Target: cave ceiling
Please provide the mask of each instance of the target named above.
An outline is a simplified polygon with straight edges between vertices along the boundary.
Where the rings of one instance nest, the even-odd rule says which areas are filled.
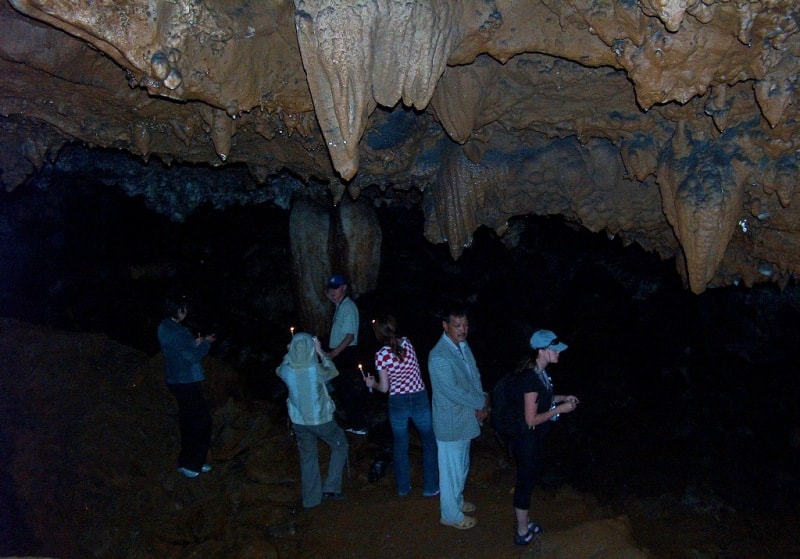
[[[672,258],[692,292],[732,283],[787,282],[800,272],[799,126],[800,9],[794,0],[300,0],[290,1],[160,0],[122,2],[115,0],[0,0],[0,167],[5,190],[16,188],[70,143],[121,150],[142,158],[219,167],[245,165],[258,188],[285,171],[333,194],[333,198],[416,194],[425,214],[425,237],[433,243],[446,243],[456,259],[482,224],[503,235],[511,218],[524,215],[561,215],[570,222]]]

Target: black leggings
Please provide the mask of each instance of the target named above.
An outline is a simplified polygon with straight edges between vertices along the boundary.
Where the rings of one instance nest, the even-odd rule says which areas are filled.
[[[209,449],[212,429],[212,420],[204,396],[201,382],[179,384],[167,384],[168,388],[176,399],[178,406],[181,448],[178,460],[178,466],[194,471],[199,472],[206,461]]]
[[[545,433],[550,425],[545,423],[532,430],[526,430],[523,434],[512,436],[510,446],[517,466],[516,481],[513,500],[513,506],[518,509],[525,510],[530,510],[532,493],[541,476],[543,468],[543,457]]]

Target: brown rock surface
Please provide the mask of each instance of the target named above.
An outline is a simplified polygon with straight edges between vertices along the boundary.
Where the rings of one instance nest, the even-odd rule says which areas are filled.
[[[523,1],[305,0],[245,3],[172,1],[98,2],[14,0],[0,4],[0,128],[2,183],[11,190],[71,140],[129,151],[142,157],[219,165],[244,162],[260,182],[283,169],[327,182],[337,202],[347,188],[354,197],[371,185],[398,190],[424,190],[428,240],[447,243],[457,258],[478,226],[485,225],[503,233],[507,217],[528,214],[562,214],[570,221],[638,243],[666,258],[676,256],[692,291],[735,282],[773,281],[783,286],[800,270],[800,217],[793,199],[798,189],[798,114],[797,91],[800,8],[791,0],[737,2],[727,0]]]
[[[303,511],[299,504],[297,451],[278,408],[262,402],[249,402],[229,396],[237,389],[236,373],[215,359],[207,359],[208,395],[213,407],[212,472],[189,481],[174,470],[178,431],[174,403],[163,385],[161,359],[124,346],[101,334],[73,334],[0,318],[0,354],[6,374],[0,375],[3,420],[0,429],[7,459],[0,463],[0,474],[13,483],[3,493],[15,495],[19,530],[27,532],[37,553],[55,557],[138,558],[238,557],[327,558],[511,557],[576,558],[777,557],[796,549],[797,523],[772,523],[714,508],[714,502],[704,501],[705,508],[681,506],[664,498],[656,502],[628,500],[624,514],[566,486],[535,492],[536,513],[546,526],[546,533],[531,548],[519,549],[511,544],[510,489],[513,485],[513,469],[499,454],[497,444],[489,434],[475,441],[467,493],[478,506],[478,526],[466,532],[442,527],[438,522],[438,502],[415,493],[405,499],[396,496],[391,475],[370,483],[366,475],[377,448],[363,437],[352,437],[346,500]],[[419,463],[419,445],[412,440],[413,463]],[[419,488],[419,470],[411,473]]]

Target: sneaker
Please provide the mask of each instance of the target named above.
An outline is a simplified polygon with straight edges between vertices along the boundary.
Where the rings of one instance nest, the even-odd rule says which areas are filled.
[[[322,495],[322,501],[341,501],[345,499],[345,494],[342,492],[324,492]]]
[[[367,429],[363,427],[358,427],[360,428],[348,428],[344,430],[347,432],[356,435],[365,435],[369,434]]]
[[[189,478],[194,478],[199,476],[199,472],[191,470],[188,469],[183,467],[178,467],[178,471],[186,477]]]
[[[433,492],[423,492],[423,496],[426,497],[435,497],[439,495],[440,493],[440,489],[439,491],[438,489]]]
[[[212,471],[212,466],[211,466],[208,464],[204,464],[201,469],[201,472],[206,473],[208,473]]]

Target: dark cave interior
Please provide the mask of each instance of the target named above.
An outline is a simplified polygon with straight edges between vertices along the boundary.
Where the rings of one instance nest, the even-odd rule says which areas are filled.
[[[552,375],[558,391],[580,395],[583,406],[559,426],[570,436],[554,438],[549,477],[611,499],[630,492],[719,502],[718,506],[781,513],[796,507],[800,496],[800,386],[793,360],[800,343],[800,292],[793,281],[784,291],[772,285],[719,288],[694,296],[682,284],[673,264],[635,247],[572,227],[558,217],[517,217],[504,239],[485,229],[476,232],[473,244],[454,262],[445,246],[430,245],[423,237],[422,211],[384,206],[378,209],[383,231],[383,254],[377,291],[358,295],[362,323],[361,346],[367,364],[374,346],[368,318],[381,311],[397,315],[402,332],[413,339],[423,360],[441,332],[434,311],[442,294],[456,294],[470,305],[471,341],[487,389],[522,357],[532,330],[547,326],[571,345]],[[131,196],[99,177],[66,173],[50,166],[47,181],[33,179],[13,192],[0,194],[0,315],[72,331],[103,332],[121,342],[153,354],[159,350],[155,336],[163,294],[178,289],[192,297],[196,329],[218,334],[214,355],[240,369],[256,399],[279,398],[281,388],[272,375],[283,354],[295,318],[289,272],[288,211],[269,202],[220,208],[205,202],[181,223],[150,210],[143,196]],[[110,154],[97,150],[88,156],[101,159]]]

